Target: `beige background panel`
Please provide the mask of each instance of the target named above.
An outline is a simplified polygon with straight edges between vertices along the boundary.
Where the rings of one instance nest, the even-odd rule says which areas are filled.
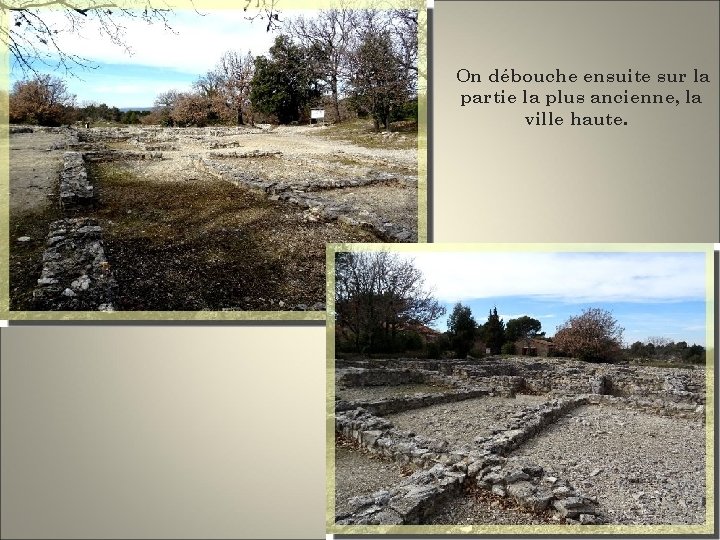
[[[718,141],[718,3],[709,1],[573,2],[499,2],[439,1],[435,3],[433,33],[434,241],[542,242],[717,242],[719,238]],[[691,71],[696,66],[710,75],[711,83],[702,85],[645,83],[629,85],[630,93],[669,93],[684,97],[685,87],[702,94],[703,105],[589,105],[589,93],[622,93],[625,85],[537,84],[460,83],[455,76],[461,67],[486,77],[495,67],[548,73],[558,67],[566,73],[626,72],[629,67],[646,73]],[[498,92],[521,94],[523,86],[540,95],[558,88],[568,92],[586,94],[587,103],[557,106],[477,104],[460,108],[460,95]],[[612,114],[626,117],[629,126],[577,126],[529,127],[523,117],[545,110],[561,115],[568,124],[571,110],[582,115]]]
[[[183,328],[175,327],[61,327],[10,328],[2,330],[1,395],[2,404],[1,534],[2,538],[324,538],[325,492],[324,410],[325,402],[324,327],[298,327]]]

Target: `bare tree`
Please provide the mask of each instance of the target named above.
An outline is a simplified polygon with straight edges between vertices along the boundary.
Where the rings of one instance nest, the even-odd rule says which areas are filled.
[[[393,346],[398,330],[411,325],[428,324],[443,315],[445,310],[425,287],[423,275],[410,260],[401,259],[398,255],[385,252],[338,252],[336,256],[336,287],[335,314],[339,332],[347,331],[351,336],[356,351],[373,352]]]
[[[419,28],[419,20],[423,6],[418,6],[417,0],[405,0],[405,5],[391,10],[389,16],[392,29],[392,34],[397,45],[402,64],[410,78],[414,81],[417,79],[419,71],[418,60],[419,36],[418,32]]]
[[[250,100],[251,84],[254,73],[254,59],[249,51],[244,57],[237,51],[228,51],[223,54],[216,67],[215,71],[221,82],[222,92],[227,102],[228,107],[235,111],[235,118],[238,125],[244,125],[243,114],[250,111],[251,104]]]
[[[158,95],[155,100],[153,111],[151,117],[148,117],[148,121],[158,122],[162,125],[173,125],[174,121],[172,118],[172,111],[175,105],[182,94],[178,90],[172,89]]]
[[[171,30],[168,20],[170,9],[168,5],[154,0],[148,0],[130,7],[124,3],[100,0],[0,0],[0,9],[13,14],[7,28],[0,28],[0,43],[8,48],[13,61],[25,75],[38,73],[41,68],[62,68],[68,75],[75,67],[92,68],[92,62],[83,56],[68,53],[62,45],[64,36],[82,32],[90,21],[96,22],[102,36],[130,53],[132,48],[125,42],[126,23],[131,20],[140,20],[149,24],[158,23],[166,29]],[[58,10],[47,10],[48,6],[62,8]]]
[[[24,75],[35,75],[44,68],[64,70],[66,74],[71,74],[74,68],[93,68],[93,64],[88,58],[67,52],[63,44],[64,36],[81,33],[91,21],[95,21],[102,36],[130,54],[133,50],[126,40],[126,25],[129,21],[138,20],[151,24],[157,24],[172,32],[169,20],[173,8],[164,0],[147,0],[134,2],[110,0],[0,0],[0,8],[5,14],[10,13],[12,17],[7,26],[0,26],[0,46],[7,47],[13,62]],[[281,22],[276,6],[278,0],[243,0],[245,11],[251,14],[246,18],[267,20],[267,32],[278,28]],[[56,10],[45,9],[50,7],[61,8]]]

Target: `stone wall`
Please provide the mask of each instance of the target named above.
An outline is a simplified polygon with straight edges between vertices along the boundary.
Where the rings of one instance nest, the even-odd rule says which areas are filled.
[[[82,152],[71,151],[63,153],[63,166],[60,177],[60,199],[61,205],[64,210],[73,210],[84,206],[88,206],[94,204],[95,198],[95,193],[94,188],[88,177]]]
[[[557,400],[524,409],[512,416],[506,428],[498,430],[490,436],[476,439],[474,448],[450,449],[447,442],[397,430],[391,422],[360,408],[336,413],[335,422],[336,434],[351,439],[367,451],[404,464],[412,464],[422,468],[394,487],[351,499],[348,512],[336,515],[336,524],[417,524],[450,499],[459,495],[466,482],[474,479],[479,487],[490,490],[497,496],[511,498],[519,505],[533,511],[551,511],[570,523],[593,524],[603,522],[595,501],[578,492],[566,482],[544,474],[542,467],[528,463],[520,463],[506,458],[506,454],[574,408],[588,402],[584,396],[562,400]]]
[[[703,368],[655,368],[632,365],[597,364],[562,358],[545,358],[541,360],[519,357],[488,357],[476,360],[433,360],[401,359],[387,360],[384,364],[377,360],[370,361],[364,365],[356,360],[355,366],[371,368],[385,366],[395,370],[410,369],[429,371],[434,370],[441,374],[465,381],[469,385],[475,384],[488,387],[501,386],[520,392],[539,394],[553,393],[558,395],[599,393],[613,395],[617,397],[640,397],[680,403],[705,404],[705,373]]]
[[[352,215],[353,209],[345,205],[330,201],[309,193],[323,190],[374,184],[382,182],[397,182],[402,180],[392,175],[383,174],[369,175],[363,178],[314,181],[290,184],[271,180],[265,180],[231,165],[196,155],[191,157],[193,166],[217,178],[225,180],[237,185],[264,193],[272,200],[278,200],[290,203],[311,211],[315,221],[319,219],[330,221],[338,220],[352,226],[357,226],[370,230],[383,241],[409,242],[416,239],[415,233],[401,225],[386,221],[379,216],[369,213],[365,214],[361,217]]]
[[[43,264],[41,276],[33,293],[36,309],[41,310],[67,311],[84,310],[112,311],[116,284],[106,257],[101,236],[101,229],[96,220],[86,218],[61,219],[51,223],[43,256]]]
[[[336,411],[343,411],[361,408],[375,414],[381,415],[392,414],[400,412],[438,404],[451,403],[490,395],[494,395],[492,391],[487,389],[475,388],[477,389],[465,389],[451,392],[435,393],[418,393],[417,395],[380,399],[371,401],[356,401],[350,402],[340,401],[336,401],[335,406]]]

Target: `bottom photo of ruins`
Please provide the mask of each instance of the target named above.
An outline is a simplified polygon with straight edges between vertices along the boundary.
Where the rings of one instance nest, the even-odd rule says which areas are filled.
[[[712,245],[607,245],[550,246],[396,245],[358,244],[329,246],[328,305],[328,532],[342,533],[599,534],[710,534],[715,530],[714,493],[714,279]]]

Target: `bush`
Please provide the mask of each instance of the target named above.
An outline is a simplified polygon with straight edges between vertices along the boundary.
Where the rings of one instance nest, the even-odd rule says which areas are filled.
[[[392,121],[412,120],[417,122],[418,118],[418,104],[416,99],[414,100],[406,101],[400,106],[395,108],[392,113],[391,120]]]
[[[507,342],[502,345],[501,350],[501,354],[508,355],[512,355],[516,354],[515,348],[515,344],[511,342]]]
[[[427,344],[425,357],[429,359],[442,359],[442,351],[438,343],[433,342]]]
[[[14,82],[12,91],[9,96],[9,122],[14,123],[25,123],[38,124],[44,126],[55,126],[72,123],[75,119],[75,96],[68,93],[66,85],[61,79],[48,75],[36,75],[34,79]]]
[[[583,311],[581,315],[571,318],[560,326],[554,337],[554,342],[558,350],[584,361],[599,362],[613,362],[620,358],[622,350],[622,337],[624,330],[617,322],[608,311],[598,308],[590,308]]]
[[[406,331],[401,333],[397,336],[394,349],[399,352],[404,351],[417,351],[423,349],[423,341],[421,336],[417,332],[411,331]]]
[[[474,348],[470,350],[468,354],[474,358],[481,358],[486,355],[485,354],[485,350],[483,349],[478,348]]]

